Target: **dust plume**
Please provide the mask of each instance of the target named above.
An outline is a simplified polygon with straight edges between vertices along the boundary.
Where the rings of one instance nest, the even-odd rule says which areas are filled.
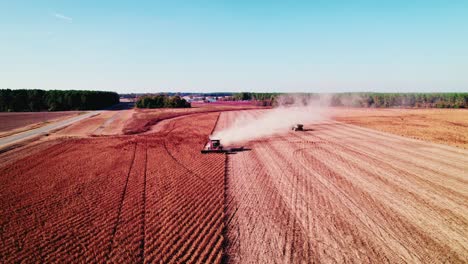
[[[288,132],[295,124],[304,124],[307,130],[307,125],[319,122],[328,118],[327,109],[331,97],[323,95],[318,97],[291,95],[278,96],[277,102],[278,106],[270,110],[266,110],[256,114],[251,111],[245,111],[234,121],[232,125],[225,129],[214,133],[211,138],[220,139],[223,145],[227,146],[241,143],[280,133]]]

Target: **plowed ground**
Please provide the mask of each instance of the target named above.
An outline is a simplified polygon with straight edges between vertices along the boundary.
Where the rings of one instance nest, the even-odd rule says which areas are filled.
[[[0,263],[24,262],[57,262],[61,263],[80,262],[110,262],[119,263],[142,262],[159,263],[219,263],[222,257],[223,229],[224,175],[225,155],[203,155],[199,152],[216,123],[219,113],[198,114],[165,124],[165,128],[158,133],[140,136],[121,136],[60,140],[55,144],[47,143],[31,154],[15,153],[16,161],[5,161],[0,168]]]
[[[468,262],[468,151],[452,147],[419,141],[338,122],[328,121],[314,126],[312,131],[289,132],[249,143],[251,150],[228,155],[226,181],[226,216],[227,234],[226,259],[228,263],[305,263],[316,262],[335,263],[354,262],[377,263],[391,262],[396,263],[438,263],[442,262],[463,263]],[[240,115],[259,115],[259,111],[222,112],[217,129],[222,129]]]

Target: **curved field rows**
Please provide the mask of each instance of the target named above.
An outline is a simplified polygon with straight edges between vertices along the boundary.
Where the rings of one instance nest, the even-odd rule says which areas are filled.
[[[251,142],[247,146],[253,150],[228,155],[226,186],[226,221],[227,226],[226,257],[228,263],[249,263],[356,262],[378,263],[387,262],[405,262],[416,263],[439,262],[464,263],[468,262],[468,151],[442,145],[428,143],[336,122],[331,121],[309,127],[312,131],[290,132]],[[221,113],[217,129],[228,126],[239,115],[259,116],[259,111]]]
[[[209,113],[182,118],[166,123],[166,128],[157,133],[139,136],[108,137],[62,140],[60,144],[53,144],[30,155],[19,155],[19,159],[0,167],[0,241],[0,263],[24,262],[69,262],[158,263],[220,263],[222,259],[224,203],[224,181],[225,155],[202,155],[200,151],[218,119],[219,113]]]

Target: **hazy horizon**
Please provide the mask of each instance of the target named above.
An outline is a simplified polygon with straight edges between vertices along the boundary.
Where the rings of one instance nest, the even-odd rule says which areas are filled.
[[[52,89],[107,90],[123,93],[188,92],[311,92],[324,93],[347,92],[468,92],[468,1],[360,1],[352,3],[345,1],[286,2],[282,1],[204,1],[146,1],[138,3],[119,3],[111,1],[84,1],[74,2],[52,1],[0,1],[0,89]]]

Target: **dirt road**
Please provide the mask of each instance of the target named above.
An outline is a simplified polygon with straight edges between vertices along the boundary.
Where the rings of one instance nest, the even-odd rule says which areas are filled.
[[[359,262],[375,263],[390,262],[438,262],[467,263],[468,254],[468,151],[461,149],[414,140],[342,123],[330,121],[313,127],[312,131],[292,132],[249,143],[251,150],[228,156],[226,185],[227,263],[258,263]],[[222,113],[217,129],[227,126],[239,115],[259,115],[254,111]]]

